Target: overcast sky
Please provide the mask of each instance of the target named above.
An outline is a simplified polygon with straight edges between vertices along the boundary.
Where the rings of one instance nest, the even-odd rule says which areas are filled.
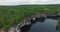
[[[0,5],[16,5],[21,4],[19,5],[26,4],[60,4],[60,0],[0,0]]]

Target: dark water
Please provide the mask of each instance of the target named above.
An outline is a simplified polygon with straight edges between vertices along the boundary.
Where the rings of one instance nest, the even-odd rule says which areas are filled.
[[[40,20],[37,20],[30,25],[28,27],[27,25],[23,26],[26,27],[22,29],[22,32],[57,32],[57,26],[56,28],[57,24],[57,20],[55,19],[47,18],[43,20],[38,19]],[[24,29],[25,29],[25,30],[24,31]]]

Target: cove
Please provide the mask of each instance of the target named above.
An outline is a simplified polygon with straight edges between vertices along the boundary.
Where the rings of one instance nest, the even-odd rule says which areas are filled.
[[[57,24],[58,20],[56,19],[51,18],[47,18],[43,19],[43,17],[41,21],[41,19],[36,20],[30,25],[24,25],[26,26],[22,27],[21,32],[57,32]]]

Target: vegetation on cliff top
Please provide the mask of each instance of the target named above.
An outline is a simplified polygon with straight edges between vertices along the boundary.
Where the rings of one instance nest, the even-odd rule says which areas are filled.
[[[60,12],[60,6],[58,5],[24,5],[26,6],[22,5],[20,6],[0,6],[0,28],[5,27],[5,28],[9,28],[10,26],[15,25],[20,22],[20,20],[24,18],[25,17],[31,17],[29,16],[33,15],[38,12],[49,13],[55,13],[53,14],[58,13]]]

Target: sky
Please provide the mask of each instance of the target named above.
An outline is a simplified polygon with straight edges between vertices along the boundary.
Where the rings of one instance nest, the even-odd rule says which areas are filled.
[[[0,5],[18,5],[29,4],[60,4],[60,0],[0,0]]]

